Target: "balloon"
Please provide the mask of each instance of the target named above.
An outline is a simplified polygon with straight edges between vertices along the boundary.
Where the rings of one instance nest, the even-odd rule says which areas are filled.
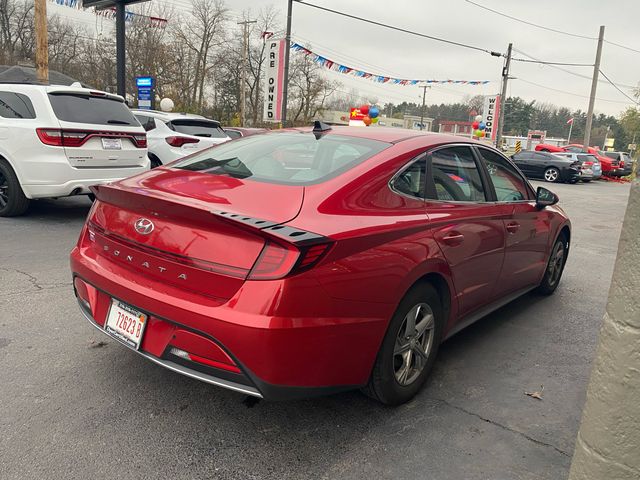
[[[374,124],[378,123],[379,118],[377,117],[373,117],[375,118],[371,118],[371,122]]]
[[[476,130],[478,129],[480,124],[478,123],[480,122],[475,121],[472,123],[472,127],[475,131]]]
[[[361,114],[366,115],[368,115],[369,111],[369,105],[362,105],[360,108],[360,110]]]
[[[373,119],[379,116],[379,109],[376,107],[371,107],[369,110],[369,117]]]
[[[481,130],[478,129],[474,131],[474,135],[478,137],[480,137],[484,135],[484,132]]]
[[[362,119],[366,126],[368,126],[372,123],[372,119],[367,115]]]
[[[479,128],[481,130],[485,130],[486,126],[487,125],[483,122],[480,122],[478,127],[476,128]]]
[[[475,121],[480,122],[481,122],[483,118],[482,115],[478,115],[475,117]]]
[[[169,112],[174,108],[174,104],[173,100],[167,97],[164,97],[160,102],[160,107],[162,111]]]

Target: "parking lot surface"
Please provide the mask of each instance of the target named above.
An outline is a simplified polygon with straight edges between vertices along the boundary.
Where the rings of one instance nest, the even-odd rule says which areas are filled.
[[[86,198],[36,202],[28,216],[0,221],[0,479],[63,478],[93,478],[348,479],[371,478],[434,479],[563,479],[568,473],[601,319],[603,315],[629,189],[628,185],[595,182],[575,185],[551,185],[574,224],[570,257],[559,289],[551,298],[528,294],[464,330],[443,345],[430,381],[414,400],[399,408],[382,407],[357,392],[288,403],[253,402],[243,396],[172,373],[148,361],[98,332],[80,315],[71,286],[68,258],[90,204]],[[524,391],[542,391],[542,401],[526,396]]]

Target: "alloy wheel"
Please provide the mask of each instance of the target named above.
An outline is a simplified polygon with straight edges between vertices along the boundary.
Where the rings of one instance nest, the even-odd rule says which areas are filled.
[[[564,245],[562,241],[558,241],[552,253],[548,266],[548,282],[550,286],[553,286],[559,281],[564,261],[565,251]]]
[[[397,335],[394,350],[393,367],[396,380],[400,385],[405,386],[411,385],[420,375],[424,368],[433,344],[435,322],[435,318],[431,307],[425,303],[421,303],[414,306],[406,315]]]
[[[9,185],[8,180],[0,170],[0,208],[4,208],[8,204],[9,198]]]
[[[545,180],[549,182],[555,182],[558,180],[559,176],[559,172],[555,169],[548,169],[544,174]]]

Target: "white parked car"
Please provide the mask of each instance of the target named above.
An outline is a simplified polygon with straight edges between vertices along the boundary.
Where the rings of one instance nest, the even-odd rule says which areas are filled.
[[[0,84],[0,216],[15,216],[26,212],[31,199],[51,198],[90,193],[89,186],[121,179],[148,170],[150,165],[147,155],[146,133],[125,104],[122,97],[104,92],[77,87],[24,84]]]
[[[220,126],[220,123],[202,116],[193,114],[163,112],[152,110],[137,110],[131,110],[147,133],[149,156],[152,168],[163,165],[205,148],[225,142],[231,139]]]

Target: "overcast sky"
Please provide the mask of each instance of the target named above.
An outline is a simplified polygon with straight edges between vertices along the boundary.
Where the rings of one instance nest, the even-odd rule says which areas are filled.
[[[499,93],[502,60],[483,53],[378,27],[294,3],[292,36],[295,41],[312,45],[315,52],[340,63],[373,73],[412,79],[430,78],[437,79],[491,80],[487,86],[435,86],[427,92],[427,103],[448,103],[462,100],[467,95]],[[308,0],[313,3],[407,29],[496,51],[505,52],[510,41],[515,49],[545,61],[576,63],[594,63],[597,40],[576,38],[529,26],[495,14],[461,0]],[[640,2],[636,0],[546,0],[526,1],[473,0],[488,7],[525,20],[559,30],[597,38],[599,25],[606,25],[605,39],[640,50]],[[587,78],[582,78],[550,66],[513,62],[509,93],[526,99],[586,110],[591,81],[592,67],[560,67]],[[421,102],[421,91],[418,87],[383,85],[327,70],[328,77],[341,81],[345,92],[355,89],[364,96],[376,97],[379,103],[409,101]],[[604,43],[601,70],[618,85],[636,86],[640,80],[640,54]],[[601,82],[598,86],[596,111],[616,115],[633,104],[611,85]],[[265,5],[272,4],[280,9],[283,28],[286,20],[286,0],[227,0],[228,7],[237,15],[249,8],[255,14]],[[184,8],[190,0],[151,0],[174,5],[176,9]],[[527,58],[524,54],[514,51],[514,57]],[[621,87],[624,92],[631,95],[631,88]]]

